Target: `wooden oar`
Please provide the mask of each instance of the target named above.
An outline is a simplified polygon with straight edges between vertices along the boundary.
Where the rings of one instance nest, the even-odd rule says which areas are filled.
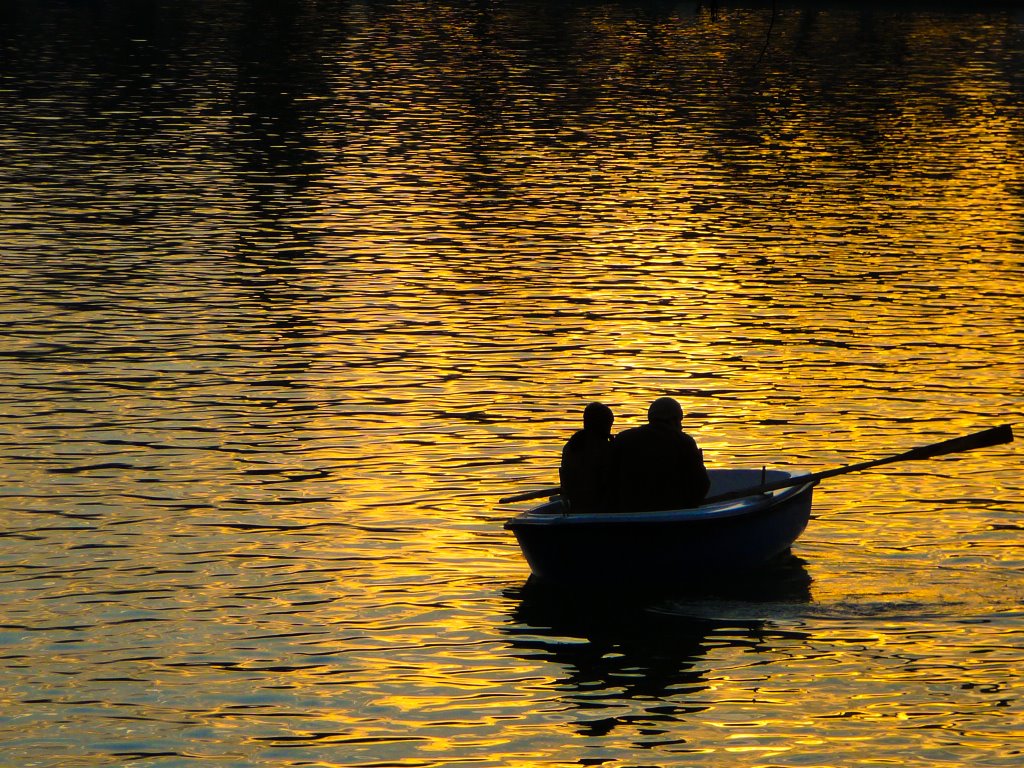
[[[1011,425],[1003,425],[971,434],[916,448],[894,456],[868,461],[802,476],[791,477],[757,486],[707,497],[700,504],[706,504],[734,499],[811,482],[816,483],[823,479],[867,469],[895,462],[920,460],[1012,442],[1014,438]]]
[[[705,504],[733,499],[811,482],[818,482],[823,479],[901,461],[921,460],[1011,442],[1014,438],[1011,425],[1004,425],[968,435],[913,449],[900,454],[880,459],[868,461],[802,476],[792,477],[758,486],[708,497],[700,503]],[[499,499],[498,504],[514,503],[559,494],[561,487],[549,487]]]
[[[519,502],[543,497],[556,495],[561,492],[561,487],[548,487],[499,499],[497,503],[503,504]]]

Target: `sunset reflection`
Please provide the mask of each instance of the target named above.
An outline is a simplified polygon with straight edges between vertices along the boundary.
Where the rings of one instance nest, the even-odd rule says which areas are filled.
[[[398,3],[160,4],[132,9],[46,2],[4,10],[0,126],[4,271],[0,273],[2,452],[0,735],[10,765],[411,766],[500,765],[1013,764],[1020,728],[1020,444],[829,479],[816,490],[813,520],[780,570],[734,589],[584,596],[538,587],[503,521],[528,505],[498,506],[501,496],[557,484],[559,452],[592,399],[612,406],[618,430],[639,424],[654,397],[675,396],[711,467],[830,469],[1007,422],[1021,417],[1022,21],[1012,10],[862,7],[677,6],[637,3]]]

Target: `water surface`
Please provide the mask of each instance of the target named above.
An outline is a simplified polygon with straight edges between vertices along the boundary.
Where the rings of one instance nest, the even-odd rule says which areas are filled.
[[[815,518],[780,572],[743,591],[585,600],[538,590],[503,522],[499,496],[556,482],[558,451],[592,398],[611,404],[621,429],[638,422],[653,397],[678,396],[711,465],[822,469],[886,455],[1021,417],[1024,18],[1009,5],[962,11],[940,6],[814,5],[720,7],[635,3],[394,2],[301,4],[15,3],[2,13],[0,84],[0,314],[0,511],[0,735],[5,765],[34,766],[854,765],[1012,765],[1020,760],[1022,651],[1021,453],[1016,445],[829,480],[816,491]]]

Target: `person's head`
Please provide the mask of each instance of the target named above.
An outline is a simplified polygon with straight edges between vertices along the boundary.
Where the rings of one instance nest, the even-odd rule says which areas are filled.
[[[614,419],[613,413],[608,406],[598,402],[592,402],[584,409],[583,418],[584,429],[588,431],[606,435],[610,434]]]
[[[661,397],[654,401],[648,408],[648,422],[655,425],[676,429],[682,429],[683,412],[679,403],[671,397]]]

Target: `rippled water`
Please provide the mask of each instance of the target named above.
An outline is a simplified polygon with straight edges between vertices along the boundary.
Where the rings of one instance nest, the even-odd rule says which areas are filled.
[[[961,13],[921,4],[897,13],[881,5],[750,6],[695,10],[693,4],[397,2],[383,3],[11,3],[0,21],[0,303],[5,332],[0,347],[0,581],[0,764],[21,766],[888,765],[1015,765],[1021,760],[1023,647],[1020,447],[1013,445],[827,480],[816,493],[815,518],[779,573],[748,588],[714,594],[584,600],[536,588],[495,499],[555,482],[558,452],[591,398],[613,405],[621,428],[636,423],[652,397],[677,395],[711,465],[831,468],[1020,419],[1024,187],[1024,17],[1009,4]]]

